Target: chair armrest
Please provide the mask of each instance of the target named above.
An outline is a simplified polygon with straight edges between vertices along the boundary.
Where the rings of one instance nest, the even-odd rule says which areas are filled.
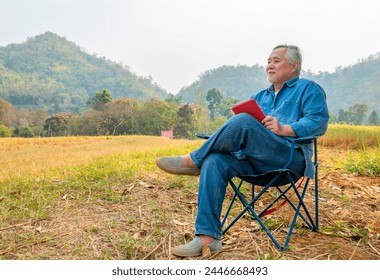
[[[311,136],[307,137],[295,138],[295,142],[299,144],[308,144],[313,143],[311,142],[319,137],[317,136]],[[205,139],[208,139],[210,136],[203,133],[199,133],[195,135],[199,138]]]
[[[309,137],[305,137],[295,138],[295,143],[302,145],[314,143],[312,142],[314,141],[319,137],[317,136],[307,136]]]
[[[200,133],[196,134],[197,137],[203,139],[207,139],[211,136],[209,136],[203,133]]]

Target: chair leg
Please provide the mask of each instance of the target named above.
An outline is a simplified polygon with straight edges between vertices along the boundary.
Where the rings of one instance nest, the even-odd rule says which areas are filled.
[[[315,199],[315,230],[313,231],[318,231],[319,227],[319,198],[318,187],[319,189],[318,182],[318,168],[316,168],[315,181]]]
[[[260,191],[258,195],[253,198],[251,202],[248,203],[248,202],[242,194],[241,195],[240,188],[243,180],[241,180],[238,187],[231,181],[230,180],[230,184],[234,191],[237,196],[245,208],[240,212],[228,226],[224,229],[223,234],[225,234],[243,215],[248,211],[251,213],[255,220],[257,220],[260,225],[278,249],[281,251],[284,249],[284,246],[281,246],[274,237],[273,235],[267,227],[259,216],[252,207],[257,200],[265,193],[270,186],[270,184],[269,184]],[[227,211],[229,215],[230,209],[235,199],[234,198]],[[222,223],[224,224],[226,217],[227,219],[227,214],[224,218]],[[278,178],[274,179],[277,180]]]
[[[268,187],[263,189],[253,200],[249,203],[239,191],[238,186],[237,188],[233,181],[231,185],[238,197],[245,207],[235,218],[225,229],[223,232],[224,235],[240,218],[248,211],[252,214],[255,220],[257,220],[260,225],[278,249],[281,251],[285,248],[279,244],[262,220],[254,210],[252,206],[262,195],[266,190]]]
[[[308,218],[311,224],[311,226],[308,224],[306,219],[301,215],[300,215],[307,225],[308,225],[309,229],[315,231],[316,227],[315,221],[314,221],[309,212],[306,206],[303,201],[304,198],[309,185],[310,178],[307,178],[306,183],[305,181],[304,187],[302,191],[302,195],[299,193],[293,181],[289,175],[289,180],[290,180],[293,186],[294,191],[298,199],[298,201],[300,205],[304,211]]]
[[[268,206],[262,211],[259,213],[255,212],[254,205],[269,188],[269,184],[265,187],[255,196],[254,190],[252,188],[252,199],[249,203],[240,191],[243,181],[242,179],[237,186],[230,180],[230,184],[234,191],[234,195],[229,205],[221,225],[224,226],[231,209],[235,202],[237,197],[245,208],[231,221],[231,223],[224,229],[223,234],[224,234],[248,211],[259,224],[278,249],[281,251],[287,247],[294,229],[298,216],[302,218],[309,228],[314,231],[318,230],[317,221],[314,221],[303,201],[309,184],[309,178],[304,182],[301,194],[297,189],[297,187],[294,181],[289,174],[287,174],[290,184],[283,192],[278,186],[277,188],[280,193],[278,197]],[[291,206],[294,211],[294,215],[283,246],[282,247],[260,217],[281,198],[285,199]],[[297,205],[294,204],[286,194],[292,188],[297,197],[298,201]],[[307,218],[302,214],[301,209],[302,209]],[[318,214],[316,211],[316,219],[318,218]]]
[[[263,188],[255,198],[249,203],[247,201],[244,197],[240,192],[240,188],[243,184],[244,180],[241,179],[238,186],[235,185],[232,180],[229,180],[229,185],[233,188],[234,192],[234,196],[221,223],[222,223],[222,227],[223,227],[230,212],[231,208],[235,201],[236,196],[237,196],[245,208],[242,212],[241,211],[230,224],[223,230],[222,234],[225,234],[232,226],[234,224],[244,215],[247,210],[248,212],[248,208],[247,206],[251,207],[253,212],[254,212],[252,206],[267,190],[273,183],[273,182],[277,181],[281,174],[278,174],[271,180],[267,186],[267,187]]]
[[[318,231],[319,227],[319,198],[318,187],[319,189],[318,180],[318,169],[319,165],[318,154],[318,149],[317,140],[316,137],[313,141],[314,151],[314,159],[313,163],[315,167],[315,210],[315,231]]]
[[[221,223],[222,229],[225,224],[227,219],[227,218],[229,215],[233,205],[234,205],[235,199],[236,201],[237,194],[238,193],[234,192],[233,198],[232,198]],[[243,183],[243,180],[240,180],[238,187],[235,186],[237,190],[241,191],[240,190],[240,189]],[[234,184],[231,180],[230,183],[230,184]],[[223,234],[225,233],[224,231]]]
[[[290,199],[290,198],[287,197],[286,194],[290,189],[297,189],[297,188],[294,183],[294,186],[294,188],[292,184],[290,184],[283,192],[278,186],[277,189],[282,194],[278,196],[276,200],[277,201],[281,198],[283,197],[286,201],[293,209],[295,212],[297,209],[297,208]],[[309,228],[310,230],[314,230],[315,226],[315,224],[312,219],[306,207],[303,207],[304,210],[306,215],[308,216],[308,218],[307,220],[301,212],[299,212],[299,215]],[[307,186],[307,184],[305,184],[304,187]]]

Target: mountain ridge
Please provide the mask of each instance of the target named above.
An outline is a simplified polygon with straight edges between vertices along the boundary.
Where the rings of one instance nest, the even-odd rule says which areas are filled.
[[[51,32],[47,32],[27,39],[24,43],[16,44],[10,44],[4,47],[0,46],[0,97],[11,103],[17,108],[26,108],[31,110],[44,109],[50,113],[65,112],[71,112],[82,113],[86,108],[86,101],[96,93],[105,89],[111,92],[113,98],[127,97],[145,100],[150,98],[165,99],[171,96],[167,91],[156,83],[149,77],[141,77],[131,72],[128,67],[112,61],[104,57],[89,54],[81,47],[63,37]],[[380,52],[345,67],[338,67],[335,72],[320,72],[316,74],[310,71],[303,71],[301,77],[312,79],[321,85],[327,93],[327,101],[331,112],[336,115],[342,109],[346,110],[355,104],[362,103],[368,106],[369,112],[375,110],[380,115],[380,98],[378,98],[380,91]],[[177,94],[185,102],[206,105],[206,94],[211,88],[216,88],[226,97],[233,97],[239,100],[245,100],[260,90],[269,86],[266,76],[264,67],[256,64],[252,66],[244,65],[231,66],[225,65],[201,73],[193,83],[181,89]]]
[[[359,61],[360,62],[344,67],[338,67],[335,72],[320,72],[316,74],[310,71],[302,71],[300,78],[310,79],[321,85],[325,91],[330,112],[337,115],[341,109],[346,110],[351,106],[361,103],[367,105],[368,112],[375,111],[380,115],[380,78],[380,53],[377,53]],[[242,65],[238,66],[223,66],[206,72],[199,76],[197,80],[190,85],[181,89],[178,94],[183,100],[188,101],[195,100],[199,103],[206,105],[205,97],[208,90],[215,88],[219,90],[223,96],[233,97],[242,101],[249,98],[260,90],[269,87],[269,83],[267,80],[264,67],[257,65],[251,66]]]
[[[143,100],[150,98],[166,98],[168,95],[167,91],[156,84],[149,78],[141,77],[131,72],[125,66],[108,60],[104,57],[100,58],[89,54],[74,43],[51,32],[46,33],[30,38],[24,43],[18,44],[11,44],[0,48],[0,97],[11,103],[17,107],[42,108],[52,113],[63,111],[72,112],[82,112],[86,107],[86,101],[97,92],[106,89],[110,91],[114,98],[124,97],[135,98]]]

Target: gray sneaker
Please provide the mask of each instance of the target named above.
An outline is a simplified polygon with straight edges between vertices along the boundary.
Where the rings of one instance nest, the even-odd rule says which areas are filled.
[[[202,250],[204,246],[201,243],[200,239],[197,235],[193,240],[188,243],[184,245],[177,246],[173,248],[172,253],[177,256],[184,257],[189,257],[202,255]],[[210,244],[206,245],[204,245],[209,247],[211,254],[214,254],[222,250],[222,245],[221,241],[216,239]]]
[[[185,175],[196,176],[200,175],[200,169],[196,167],[192,167],[188,168],[181,167],[182,159],[181,155],[177,157],[161,157],[156,160],[156,164],[159,168],[168,173],[180,175]]]

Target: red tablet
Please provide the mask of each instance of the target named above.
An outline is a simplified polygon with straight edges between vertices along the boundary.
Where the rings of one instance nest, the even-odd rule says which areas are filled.
[[[260,122],[266,117],[264,113],[255,100],[251,99],[249,99],[232,107],[232,111],[236,114],[243,113],[247,113],[251,115],[255,118]]]

